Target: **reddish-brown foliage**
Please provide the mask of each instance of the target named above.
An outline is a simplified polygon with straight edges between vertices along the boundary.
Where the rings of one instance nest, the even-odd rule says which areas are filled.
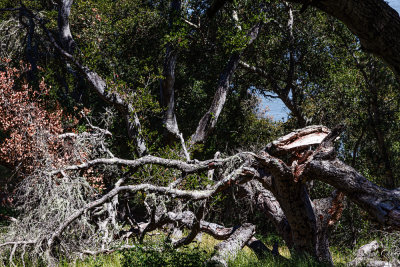
[[[43,79],[40,83],[40,91],[33,91],[25,81],[19,86],[16,85],[16,79],[20,78],[22,73],[29,69],[26,65],[21,64],[20,70],[6,66],[5,71],[0,71],[0,130],[5,138],[1,140],[0,155],[0,161],[4,164],[13,168],[17,167],[25,172],[31,172],[36,160],[42,158],[42,154],[50,151],[42,151],[43,147],[40,143],[44,141],[49,145],[50,150],[55,148],[56,140],[52,139],[63,131],[60,118],[62,113],[60,109],[53,112],[48,112],[45,108],[40,96],[48,94],[49,90]],[[2,61],[8,62],[6,59]]]
[[[20,175],[32,173],[36,169],[44,167],[53,169],[80,163],[88,158],[88,150],[80,146],[76,146],[73,138],[58,138],[63,132],[62,118],[77,122],[78,120],[70,116],[64,116],[61,108],[57,108],[53,111],[49,111],[45,105],[43,96],[48,95],[49,89],[43,79],[39,85],[39,90],[33,90],[23,78],[22,80],[22,74],[29,70],[29,67],[21,63],[20,69],[13,68],[8,66],[9,60],[2,60],[7,65],[4,71],[0,71],[0,136],[6,136],[0,139],[0,163],[13,169],[17,170]],[[101,189],[103,185],[103,176],[89,169],[84,175],[88,181],[96,187]]]

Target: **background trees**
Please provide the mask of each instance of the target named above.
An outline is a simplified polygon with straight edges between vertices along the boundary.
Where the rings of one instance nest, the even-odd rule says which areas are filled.
[[[398,15],[381,1],[366,1],[384,15],[381,21],[367,22],[368,13],[357,14],[351,19],[338,12],[344,5],[326,1],[311,4],[339,18],[355,33],[357,38],[339,21],[314,9],[278,1],[209,2],[205,1],[79,1],[61,0],[53,4],[47,1],[21,2],[18,6],[6,1],[1,2],[1,31],[7,40],[2,47],[3,54],[13,59],[3,63],[2,76],[7,77],[2,84],[2,150],[5,158],[17,151],[7,144],[31,144],[32,136],[48,133],[47,141],[35,150],[30,146],[5,167],[14,168],[29,158],[18,175],[25,178],[15,199],[33,201],[15,202],[23,215],[10,226],[4,245],[12,260],[17,250],[30,247],[29,254],[44,257],[51,265],[60,255],[107,251],[113,247],[132,248],[122,241],[135,235],[138,242],[143,242],[145,234],[168,224],[188,229],[189,234],[170,243],[175,248],[189,244],[201,231],[223,240],[211,262],[227,263],[227,250],[236,251],[246,245],[254,248],[255,224],[259,233],[270,233],[266,218],[290,248],[299,253],[307,253],[321,261],[332,262],[329,247],[329,233],[340,218],[344,208],[345,196],[381,225],[398,229],[400,209],[397,172],[398,144],[398,80],[384,63],[361,50],[367,48],[387,61],[396,74],[398,67],[394,55],[398,46],[388,46],[397,36]],[[259,104],[259,96],[280,98],[290,111],[288,122],[274,122],[266,116]],[[22,88],[10,82],[20,59],[31,65],[19,77]],[[354,207],[343,227],[354,229],[349,239],[358,240],[351,220],[361,220]],[[389,36],[368,36],[387,20]],[[61,143],[49,154],[34,153],[49,150],[46,142]],[[25,102],[44,116],[21,110]],[[50,88],[38,98],[33,98],[45,89],[42,76]],[[61,119],[61,110],[77,119]],[[43,218],[51,221],[45,229],[40,228]],[[25,132],[26,137],[17,139],[15,133]],[[15,229],[26,233],[23,240]],[[334,140],[342,133],[342,138],[334,146]],[[48,195],[47,201],[41,201],[41,194]],[[351,10],[365,10],[355,5]],[[334,126],[345,123],[346,129]],[[56,199],[66,199],[61,205]],[[311,124],[325,124],[329,128]]]

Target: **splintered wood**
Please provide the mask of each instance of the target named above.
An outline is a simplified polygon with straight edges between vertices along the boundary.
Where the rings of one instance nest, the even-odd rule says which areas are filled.
[[[329,134],[330,130],[323,126],[310,126],[305,128],[297,130],[289,134],[284,136],[273,142],[267,145],[266,151],[272,155],[276,156],[288,153],[289,152],[296,152],[307,148],[313,145],[319,145],[328,134]]]
[[[315,132],[298,138],[292,142],[288,144],[280,146],[282,148],[280,149],[289,150],[295,150],[299,148],[309,147],[308,146],[320,144],[325,137],[326,137],[328,133],[324,132]]]

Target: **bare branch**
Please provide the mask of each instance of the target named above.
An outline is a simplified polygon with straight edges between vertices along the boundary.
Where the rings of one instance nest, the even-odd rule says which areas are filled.
[[[73,4],[73,0],[58,0],[58,25],[60,37],[60,39],[62,46],[68,53],[73,54],[74,49],[75,47],[75,43],[70,30],[69,19],[70,12],[72,4]]]
[[[0,247],[11,245],[13,246],[16,245],[29,245],[36,244],[37,241],[31,240],[27,240],[29,241],[13,241],[7,242],[0,244]]]
[[[390,190],[378,186],[369,181],[354,169],[337,159],[332,160],[315,159],[308,163],[303,174],[305,176],[309,179],[317,179],[333,186],[343,192],[349,198],[367,212],[380,223],[386,225],[394,227],[396,229],[400,229],[400,190],[396,189]]]
[[[20,10],[22,10],[32,18],[36,20],[56,50],[67,60],[73,63],[84,76],[102,99],[111,104],[124,114],[127,122],[128,134],[131,139],[136,138],[138,152],[139,156],[147,154],[147,149],[142,134],[141,125],[137,114],[134,110],[134,107],[130,104],[125,102],[122,96],[107,86],[106,81],[101,78],[99,74],[92,70],[88,67],[79,63],[74,56],[62,48],[56,41],[52,34],[47,28],[45,22],[39,17],[25,7],[21,7]]]
[[[195,24],[184,18],[182,18],[183,21],[192,27],[196,29],[199,29],[200,27],[200,22],[197,24]]]
[[[348,266],[358,266],[362,265],[367,266],[377,266],[375,267],[383,266],[381,267],[390,266],[398,266],[400,263],[400,261],[395,259],[391,262],[374,259],[374,256],[376,256],[376,254],[380,254],[379,250],[383,249],[382,248],[380,244],[375,240],[359,248],[356,254],[356,258],[349,263],[348,262]]]
[[[242,183],[248,181],[251,177],[244,175],[245,179],[241,179],[245,168],[242,167],[234,171],[229,175],[217,183],[209,190],[181,190],[168,187],[162,187],[149,184],[118,186],[118,183],[115,188],[100,198],[94,201],[89,203],[84,207],[78,210],[72,214],[58,227],[47,241],[47,254],[49,255],[56,239],[59,238],[62,233],[71,223],[90,210],[111,200],[113,197],[121,192],[126,191],[134,192],[143,191],[152,192],[160,194],[168,195],[180,198],[188,198],[194,200],[206,199],[221,191],[231,184],[235,183]]]
[[[199,122],[196,131],[191,138],[191,144],[203,143],[215,127],[218,120],[220,114],[226,101],[227,95],[229,91],[231,81],[239,63],[240,57],[243,52],[235,52],[230,58],[224,70],[221,74],[219,79],[218,86],[211,105],[207,112],[203,116]],[[257,37],[262,24],[258,23],[253,26],[247,35],[248,39],[247,45],[250,45]]]
[[[226,163],[232,160],[237,159],[248,157],[253,155],[250,153],[240,153],[233,156],[223,159],[214,159],[203,161],[195,161],[192,163],[176,160],[167,159],[148,155],[135,160],[130,160],[118,158],[102,158],[96,159],[77,165],[72,165],[68,166],[61,170],[55,170],[47,173],[50,175],[54,175],[59,173],[62,171],[74,171],[79,170],[86,169],[93,166],[100,165],[112,165],[127,166],[135,168],[143,166],[147,164],[153,164],[162,166],[175,168],[190,174],[191,173],[203,171],[217,168],[222,166]]]

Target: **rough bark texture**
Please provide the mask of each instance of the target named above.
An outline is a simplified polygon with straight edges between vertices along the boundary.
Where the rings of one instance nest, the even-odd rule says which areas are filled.
[[[309,157],[308,147],[319,144],[328,136],[329,130],[322,126],[310,126],[293,132],[267,145],[266,152],[261,152],[260,155],[264,160],[265,173],[271,173],[271,181],[269,186],[264,182],[264,186],[271,191],[279,202],[285,216],[290,227],[290,232],[294,248],[297,252],[302,253],[306,252],[311,255],[320,258],[321,261],[332,262],[330,253],[323,253],[319,251],[320,241],[324,237],[317,235],[324,232],[323,225],[319,224],[311,201],[308,194],[307,185],[298,181],[297,176],[298,171],[297,167]],[[291,167],[281,160],[275,158],[272,156],[283,155],[292,155],[289,161]],[[274,165],[266,164],[269,160]]]
[[[317,239],[316,234],[317,230],[316,225],[316,218],[312,206],[311,201],[308,195],[306,186],[302,183],[296,183],[293,176],[274,176],[274,181],[275,187],[273,191],[277,197],[281,207],[285,214],[288,222],[291,228],[291,232],[294,245],[294,249],[300,253],[306,252],[312,255],[317,255],[316,248]]]
[[[378,186],[369,181],[354,169],[337,159],[325,160],[327,159],[316,159],[311,161],[307,166],[303,174],[308,177],[328,183],[338,189],[354,202],[367,212],[381,224],[391,226],[396,229],[400,229],[400,189],[389,190]]]
[[[215,266],[219,266],[228,267],[228,261],[235,258],[238,252],[242,249],[255,233],[255,226],[251,224],[244,224],[236,229],[227,240],[224,241],[215,246],[216,254],[210,259],[210,263]]]
[[[265,173],[271,172],[270,182],[265,182],[267,177],[259,178],[265,188],[271,191],[276,197],[287,221],[290,227],[290,236],[292,240],[294,249],[300,253],[306,252],[322,261],[332,264],[332,260],[329,248],[329,229],[341,215],[342,208],[341,204],[342,198],[339,193],[333,197],[318,201],[313,204],[309,198],[306,183],[300,182],[297,176],[302,173],[304,166],[313,159],[314,152],[307,149],[311,146],[322,144],[331,144],[340,131],[335,129],[330,132],[326,127],[320,126],[310,126],[305,128],[297,130],[267,145],[266,150],[274,155],[291,155],[288,160],[292,167],[288,167],[285,162],[275,158],[266,152],[259,153],[262,158],[258,160],[263,161],[264,171],[259,171],[261,177]],[[314,151],[321,151],[320,146]],[[266,162],[273,162],[273,165]]]
[[[343,203],[344,197],[343,193],[334,190],[331,197],[320,199],[313,200],[314,212],[316,216],[317,224],[317,242],[316,246],[317,250],[317,257],[320,261],[324,261],[333,266],[333,262],[329,248],[329,244],[330,230],[334,225],[340,218],[344,207]]]
[[[257,208],[264,214],[266,215],[268,219],[272,222],[275,227],[277,231],[284,239],[286,244],[289,248],[293,248],[293,241],[291,229],[286,217],[283,211],[280,206],[278,201],[271,192],[263,188],[257,187],[257,191],[255,195],[255,200]],[[252,183],[256,183],[256,181],[252,181]]]

